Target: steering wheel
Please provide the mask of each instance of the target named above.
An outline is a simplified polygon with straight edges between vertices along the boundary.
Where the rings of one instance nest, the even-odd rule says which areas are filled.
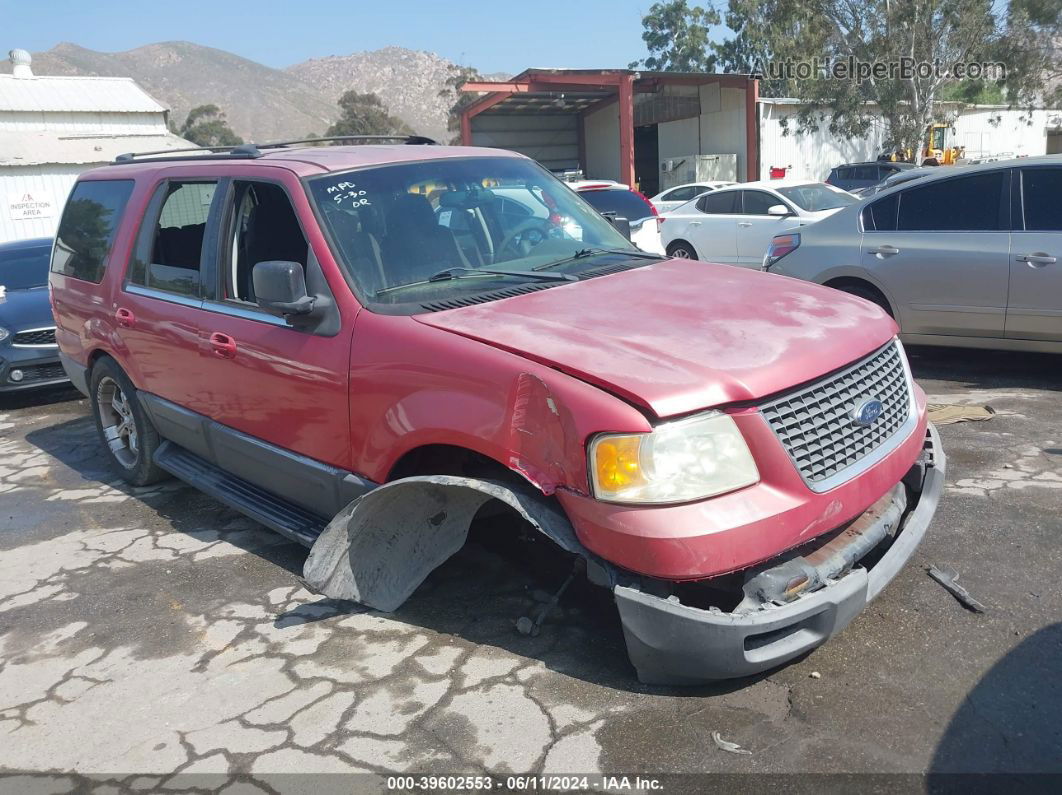
[[[521,222],[507,234],[495,251],[495,261],[499,260],[497,256],[513,246],[513,252],[520,256],[525,256],[548,236],[548,221],[540,218],[531,218]],[[532,235],[526,234],[533,231],[537,232],[537,240],[532,241]]]

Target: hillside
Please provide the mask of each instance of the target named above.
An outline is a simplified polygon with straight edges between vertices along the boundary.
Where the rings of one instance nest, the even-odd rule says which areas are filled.
[[[187,42],[161,42],[114,54],[95,51],[65,42],[48,51],[33,54],[33,71],[40,75],[91,75],[132,77],[153,96],[172,110],[171,118],[180,124],[193,106],[212,103],[223,109],[233,130],[244,139],[260,141],[302,137],[310,133],[323,134],[337,114],[336,99],[348,89],[377,93],[390,111],[420,133],[444,141],[452,135],[446,131],[448,102],[438,96],[453,63],[433,53],[389,47],[374,51],[310,59],[281,71],[224,51]],[[10,63],[3,61],[0,71],[10,71]]]
[[[395,47],[343,56],[330,56],[312,59],[288,68],[287,73],[322,89],[334,103],[344,91],[354,88],[361,92],[375,92],[392,113],[402,119],[419,133],[441,141],[449,138],[446,128],[448,102],[438,96],[448,76],[452,62],[432,53]]]
[[[299,137],[311,132],[322,133],[335,116],[335,104],[330,98],[287,72],[274,69],[223,51],[186,42],[163,42],[116,53],[102,53],[65,42],[48,51],[32,55],[35,74],[130,76],[159,101],[171,108],[173,120],[182,121],[191,107],[213,102],[225,111],[231,127],[243,138],[263,140]]]

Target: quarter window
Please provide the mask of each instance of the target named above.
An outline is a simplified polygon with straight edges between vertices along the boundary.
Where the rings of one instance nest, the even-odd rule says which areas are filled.
[[[1062,231],[1062,168],[1037,168],[1022,170],[1022,199],[1024,218],[1024,230],[1029,231]]]
[[[1004,170],[937,181],[901,192],[896,228],[902,231],[995,231],[1003,228],[1001,221],[1003,201]]]
[[[115,233],[134,185],[132,180],[91,180],[77,183],[68,199],[58,229],[51,265],[52,272],[95,283],[101,282]]]

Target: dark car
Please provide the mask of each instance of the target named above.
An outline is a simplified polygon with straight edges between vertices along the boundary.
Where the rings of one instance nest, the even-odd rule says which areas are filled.
[[[898,172],[916,167],[910,163],[881,161],[844,164],[833,169],[825,180],[827,184],[849,191],[876,185]]]
[[[52,238],[36,238],[0,244],[0,393],[64,383],[68,380],[59,360],[55,336],[55,326],[49,302],[48,274]]]

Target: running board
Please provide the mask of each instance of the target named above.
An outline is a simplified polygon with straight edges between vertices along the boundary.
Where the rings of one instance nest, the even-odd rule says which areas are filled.
[[[161,468],[212,497],[288,538],[310,548],[326,526],[327,520],[299,506],[293,504],[247,481],[232,475],[170,441],[164,441],[155,452],[154,462]]]

